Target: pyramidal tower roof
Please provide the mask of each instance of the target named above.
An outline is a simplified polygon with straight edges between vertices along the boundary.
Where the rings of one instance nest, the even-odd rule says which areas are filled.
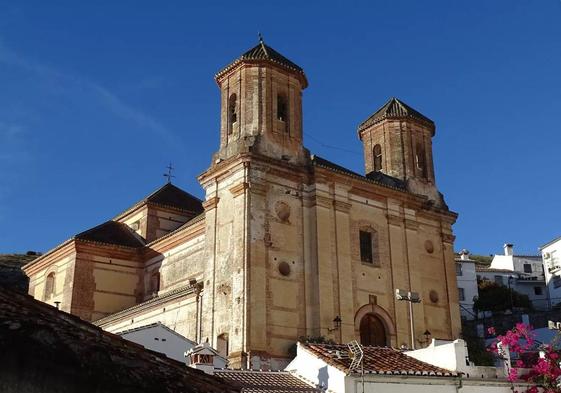
[[[241,63],[248,62],[250,63],[255,62],[268,62],[280,67],[297,73],[302,75],[307,86],[307,83],[303,69],[299,66],[269,46],[265,44],[261,35],[260,34],[259,43],[255,46],[248,50],[231,63],[218,72],[215,77],[217,79]]]
[[[358,130],[359,132],[373,125],[386,119],[410,118],[415,119],[432,127],[434,134],[434,122],[430,119],[398,99],[393,97],[366,120],[359,125]]]

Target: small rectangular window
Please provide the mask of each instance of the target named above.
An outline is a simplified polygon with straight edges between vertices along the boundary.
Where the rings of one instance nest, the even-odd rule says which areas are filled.
[[[459,301],[465,301],[465,295],[464,288],[458,288],[459,292],[458,291],[459,295]]]
[[[537,295],[542,295],[542,287],[534,287],[534,294]]]
[[[461,276],[463,275],[462,266],[460,263],[456,263],[456,274],[457,276]]]
[[[527,273],[532,273],[532,268],[531,264],[524,264],[524,272]]]
[[[554,276],[553,280],[553,284],[554,288],[558,288],[561,287],[561,277],[559,276]]]
[[[373,263],[372,242],[372,233],[364,231],[360,231],[360,256],[362,262]]]
[[[500,285],[504,285],[504,281],[503,276],[497,275],[493,277],[495,278],[494,279],[496,283]]]

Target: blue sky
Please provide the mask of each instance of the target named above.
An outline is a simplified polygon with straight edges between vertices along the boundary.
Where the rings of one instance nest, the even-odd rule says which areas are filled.
[[[253,2],[118,1],[81,2],[69,1],[5,1],[0,2],[0,252],[45,251],[76,233],[107,220],[164,183],[164,166],[173,161],[177,185],[202,198],[196,177],[207,168],[218,145],[219,92],[212,75],[255,43],[260,30],[268,44],[304,68],[311,86],[304,92],[304,119],[305,145],[313,152],[362,173],[361,145],[356,135],[356,126],[394,95],[431,118],[438,124],[434,145],[437,183],[451,208],[461,214],[455,226],[456,248],[484,254],[501,252],[503,242],[513,242],[518,253],[536,253],[538,246],[561,234],[561,153],[561,0],[428,1],[409,0],[346,2],[313,1]]]

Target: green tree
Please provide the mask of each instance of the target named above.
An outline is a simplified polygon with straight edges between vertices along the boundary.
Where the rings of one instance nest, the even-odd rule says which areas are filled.
[[[482,280],[478,282],[478,288],[479,296],[475,299],[474,306],[474,310],[479,311],[483,311],[502,312],[511,309],[512,307],[530,310],[533,308],[527,295],[520,294],[514,290],[489,280]]]

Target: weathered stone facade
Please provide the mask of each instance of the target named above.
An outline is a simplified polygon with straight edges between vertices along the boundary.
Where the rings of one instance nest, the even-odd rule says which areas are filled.
[[[452,225],[458,216],[448,209],[436,188],[432,156],[433,123],[404,104],[396,109],[386,105],[358,129],[365,148],[365,177],[309,154],[302,144],[302,91],[308,85],[302,70],[262,42],[215,76],[221,92],[221,134],[219,151],[214,154],[210,168],[198,178],[205,191],[204,213],[194,216],[172,206],[160,207],[151,214],[149,200],[114,218],[127,226],[143,243],[139,247],[107,244],[78,238],[46,255],[25,269],[32,279],[30,293],[43,301],[44,281],[50,268],[66,273],[60,293],[54,293],[62,302],[62,308],[96,322],[105,329],[114,332],[159,321],[194,341],[207,340],[229,358],[232,366],[281,368],[286,362],[289,349],[300,336],[325,336],[342,343],[378,335],[386,345],[397,346],[411,343],[408,304],[394,300],[396,288],[420,292],[423,302],[414,306],[415,343],[424,343],[426,329],[436,338],[453,339],[461,333],[454,262]],[[374,333],[365,321],[371,315],[380,326]],[[333,321],[338,315],[342,323],[337,329]]]

